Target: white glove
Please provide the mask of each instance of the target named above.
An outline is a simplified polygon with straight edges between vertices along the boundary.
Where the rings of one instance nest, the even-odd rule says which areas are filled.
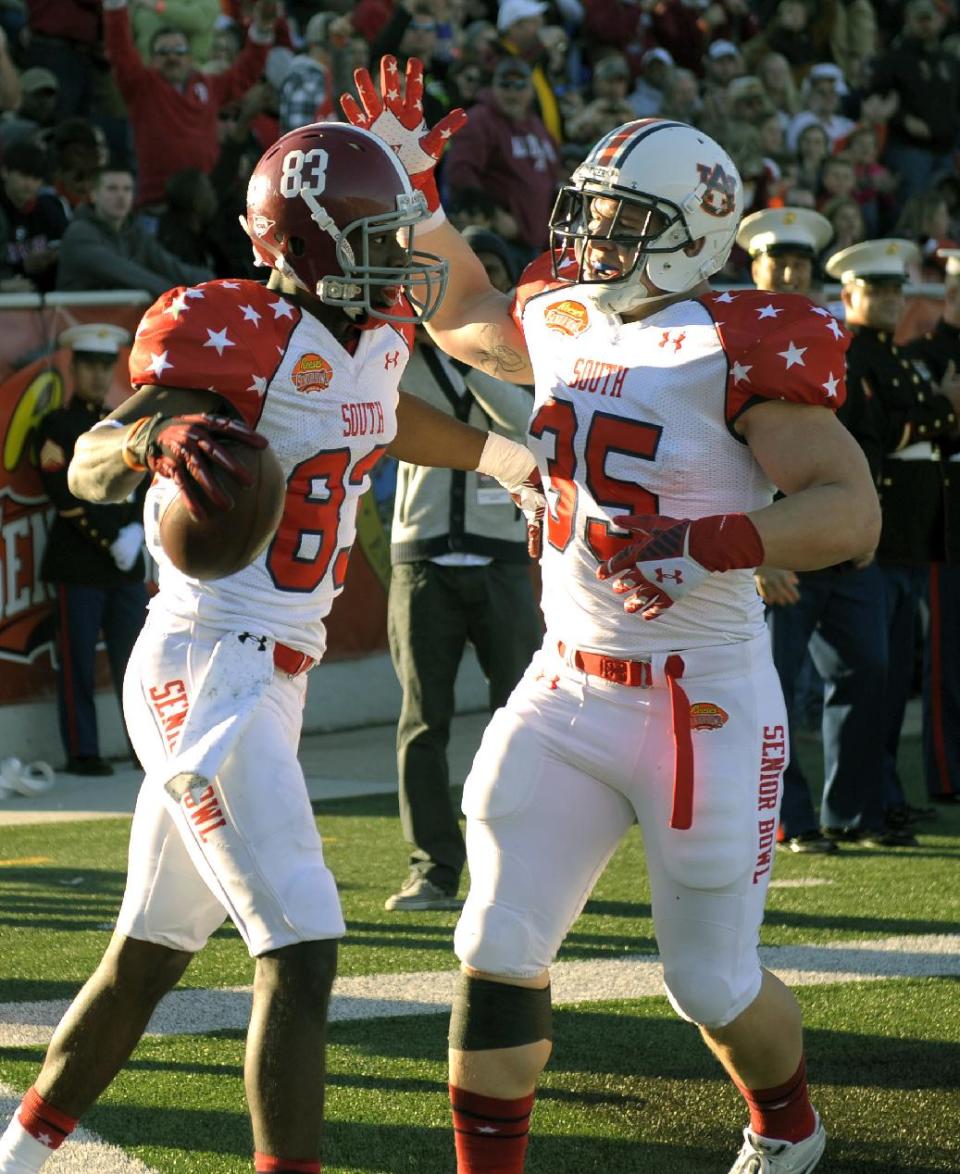
[[[533,559],[539,559],[541,555],[546,499],[535,457],[526,447],[496,433],[490,432],[487,436],[477,471],[495,477],[511,496],[515,504],[523,513],[527,522],[528,538],[528,552]]]
[[[130,570],[134,565],[140,553],[144,538],[144,530],[142,525],[138,523],[129,523],[121,528],[117,536],[109,547],[110,553],[119,570],[125,572]]]

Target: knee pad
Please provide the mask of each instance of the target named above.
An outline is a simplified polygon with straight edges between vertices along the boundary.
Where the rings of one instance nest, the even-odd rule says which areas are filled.
[[[454,950],[459,960],[472,970],[511,977],[530,978],[540,973],[549,966],[552,959],[534,958],[530,931],[522,918],[514,911],[499,905],[477,906],[468,899],[455,931]]]
[[[552,1016],[550,987],[535,989],[482,979],[461,973],[453,1003],[448,1038],[450,1048],[460,1051],[472,1051],[511,1048],[552,1040]]]
[[[707,968],[694,968],[679,966],[664,969],[664,982],[668,998],[675,1011],[683,1018],[703,1027],[717,1029],[726,1026],[753,1002],[759,992],[762,976],[758,963],[754,981],[733,984],[732,976],[719,974]]]

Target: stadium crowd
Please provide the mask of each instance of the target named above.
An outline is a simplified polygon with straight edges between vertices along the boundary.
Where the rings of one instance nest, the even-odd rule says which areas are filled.
[[[657,117],[691,123],[725,146],[744,179],[746,215],[774,209],[818,213],[827,228],[799,244],[811,270],[802,290],[821,305],[827,262],[849,247],[877,239],[907,241],[902,280],[947,284],[946,345],[957,355],[956,290],[960,269],[960,21],[954,0],[454,0],[31,0],[0,4],[0,293],[142,289],[155,296],[171,286],[216,277],[259,276],[238,218],[244,209],[246,182],[259,156],[281,133],[319,119],[341,119],[338,97],[353,86],[353,71],[388,53],[425,62],[427,123],[462,105],[470,118],[440,164],[440,187],[453,223],[495,236],[513,273],[546,248],[549,217],[558,186],[599,137],[632,118]],[[887,675],[923,685],[927,699],[926,774],[931,799],[960,801],[960,681],[956,677],[960,582],[950,560],[960,548],[957,517],[939,500],[929,546],[912,551],[908,582],[898,579],[897,639]],[[838,840],[873,833],[892,847],[914,843],[909,827],[921,814],[905,800],[890,762],[861,786],[884,789],[885,824],[869,827],[850,809],[827,837],[812,814],[783,840],[796,851],[835,851]],[[929,438],[905,417],[903,440],[934,444],[926,458],[945,483],[957,432],[953,422]],[[760,284],[755,252],[742,238],[717,280],[723,286]],[[930,390],[956,409],[955,367],[917,355],[934,373]],[[939,612],[921,633],[930,566]],[[909,509],[890,512],[898,526],[917,522]],[[795,601],[763,593],[773,612]],[[860,744],[847,740],[837,752],[857,759]],[[847,704],[828,683],[825,706]]]

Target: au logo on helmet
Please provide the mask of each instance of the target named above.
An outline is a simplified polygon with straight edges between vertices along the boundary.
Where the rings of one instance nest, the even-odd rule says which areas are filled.
[[[727,173],[719,163],[712,166],[697,163],[697,167],[701,181],[705,188],[701,201],[701,206],[706,213],[719,218],[730,215],[734,211],[736,190],[736,179]]]
[[[296,390],[302,394],[325,390],[329,385],[333,376],[333,370],[330,364],[322,357],[313,353],[306,353],[297,360],[291,372],[291,379]]]
[[[571,300],[566,300],[549,305],[543,317],[547,328],[570,337],[574,337],[586,330],[589,324],[586,307],[582,303]]]

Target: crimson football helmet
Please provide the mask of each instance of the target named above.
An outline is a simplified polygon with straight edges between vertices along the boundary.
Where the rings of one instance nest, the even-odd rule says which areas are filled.
[[[645,299],[689,290],[722,268],[730,252],[743,209],[742,181],[731,158],[713,139],[688,124],[650,117],[623,124],[601,138],[559,194],[551,217],[550,230],[555,276],[587,285],[591,297],[603,309],[616,312],[626,311]],[[615,277],[605,280],[601,269],[592,268],[591,257],[612,243],[628,251],[630,259]],[[613,201],[617,212],[609,219],[598,216],[594,200]],[[626,207],[636,209],[630,227],[622,222]],[[645,275],[661,294],[652,293],[641,278]],[[700,250],[691,255],[684,250],[701,240]]]
[[[414,226],[429,217],[424,195],[412,187],[405,170],[388,146],[368,131],[345,123],[322,122],[300,127],[281,137],[260,159],[247,186],[247,214],[241,221],[252,242],[256,263],[274,268],[329,305],[364,311],[373,317],[402,322],[423,322],[436,310],[446,288],[448,264],[438,256],[413,251]],[[398,304],[402,293],[414,312],[405,314]]]

